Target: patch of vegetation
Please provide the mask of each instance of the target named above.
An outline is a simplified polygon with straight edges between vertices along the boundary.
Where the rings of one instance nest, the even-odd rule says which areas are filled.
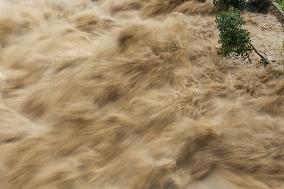
[[[261,13],[266,13],[264,14],[268,13],[270,5],[270,1],[268,0],[250,0],[246,3],[246,7],[249,11]]]
[[[230,8],[231,7],[233,7],[237,9],[242,10],[245,8],[246,2],[245,0],[213,0],[214,5],[218,7],[222,10],[226,10]]]
[[[248,10],[254,12],[264,13],[268,13],[268,12],[270,5],[270,1],[268,0],[213,0],[214,5],[216,6],[221,10],[227,10],[231,7],[235,8],[239,10],[247,9]],[[277,0],[279,1],[281,0]]]
[[[236,58],[240,58],[244,60],[249,60],[250,62],[250,54],[254,51],[261,58],[260,63],[263,63],[265,65],[269,64],[269,62],[262,54],[258,52],[251,42],[251,38],[250,34],[247,30],[242,28],[242,27],[245,23],[245,22],[240,15],[240,11],[236,9],[232,8],[231,8],[227,11],[225,11],[218,14],[216,18],[217,29],[218,29],[220,33],[218,42],[222,45],[221,46],[218,52],[218,53],[224,57],[232,56],[232,57]]]
[[[284,0],[283,0],[281,4],[280,4],[283,11],[284,11]]]
[[[275,0],[276,4],[277,2],[281,7],[284,12],[284,0]]]

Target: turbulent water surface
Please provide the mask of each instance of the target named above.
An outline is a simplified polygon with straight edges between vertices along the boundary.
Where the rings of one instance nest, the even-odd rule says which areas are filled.
[[[261,51],[266,53],[272,64],[266,67],[258,64],[258,56],[252,55],[252,63],[220,58],[217,53],[218,46],[218,33],[215,27],[215,10],[212,1],[179,0],[0,0],[0,86],[1,90],[0,111],[0,189],[205,189],[284,189],[284,54],[281,40],[284,36],[283,29],[274,16],[243,12],[242,16],[247,22],[245,26],[252,34],[252,42]]]

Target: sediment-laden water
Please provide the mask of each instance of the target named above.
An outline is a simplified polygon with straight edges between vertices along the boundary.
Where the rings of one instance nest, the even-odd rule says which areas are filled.
[[[215,19],[216,11],[211,1],[200,2],[193,0],[102,0],[95,1],[80,0],[0,0],[0,87],[1,91],[0,110],[0,189],[7,189],[202,189],[269,189],[279,189],[284,187],[284,54],[281,40],[284,36],[283,29],[274,16],[243,12],[243,16],[246,21],[246,28],[251,32],[254,45],[266,54],[273,63],[266,67],[259,65],[257,56],[252,55],[252,63],[222,58],[217,54],[218,42],[218,33],[215,27]]]

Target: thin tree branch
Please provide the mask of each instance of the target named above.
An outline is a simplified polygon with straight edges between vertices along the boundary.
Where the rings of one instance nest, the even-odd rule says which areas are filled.
[[[249,43],[252,48],[256,53],[257,55],[258,53],[258,55],[261,59],[261,64],[262,62],[265,66],[270,63],[269,62],[267,59],[268,58],[266,58],[256,50],[256,48],[250,43]]]

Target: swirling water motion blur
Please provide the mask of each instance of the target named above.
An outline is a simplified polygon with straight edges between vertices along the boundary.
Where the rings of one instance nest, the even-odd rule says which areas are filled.
[[[218,33],[215,27],[216,11],[211,0],[203,2],[192,0],[53,0],[0,0],[0,87],[1,91],[0,110],[0,189],[199,189],[272,189],[284,188],[284,56],[281,39],[284,35],[282,26],[271,13],[266,15],[244,12],[242,15],[246,21],[246,28],[252,33],[254,45],[276,62],[266,67],[257,64],[257,56],[252,56],[252,63],[222,58],[217,54],[218,42]]]

